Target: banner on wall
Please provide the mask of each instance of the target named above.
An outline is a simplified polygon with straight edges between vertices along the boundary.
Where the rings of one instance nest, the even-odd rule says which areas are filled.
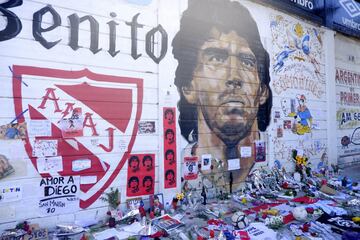
[[[192,180],[197,179],[198,175],[198,157],[184,157],[184,179],[187,180]]]
[[[269,4],[284,10],[306,18],[310,20],[315,21],[319,23],[323,23],[325,14],[325,7],[324,0],[257,0],[266,4]]]
[[[333,8],[333,24],[335,29],[341,32],[344,32],[351,35],[360,37],[360,3],[354,0],[334,0],[333,3],[332,10]]]
[[[38,203],[39,213],[40,216],[45,216],[56,215],[75,212],[79,210],[79,197],[80,187],[79,189],[80,180],[79,176],[60,176],[56,177],[42,178],[39,184],[40,192],[41,195]]]
[[[154,194],[155,176],[155,154],[131,154],[128,160],[127,183],[127,196],[130,197]]]
[[[177,165],[176,156],[176,121],[175,123],[176,117],[176,108],[164,107],[163,110],[163,130],[164,138],[163,136],[164,142],[164,182],[165,188],[176,188]]]

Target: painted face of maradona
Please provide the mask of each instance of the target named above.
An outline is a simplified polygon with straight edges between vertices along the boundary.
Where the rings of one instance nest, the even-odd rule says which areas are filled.
[[[199,106],[198,111],[201,111],[202,115],[210,129],[225,143],[236,144],[249,134],[256,118],[259,105],[265,102],[268,92],[261,88],[260,81],[257,70],[257,60],[248,43],[244,38],[239,36],[236,32],[223,33],[214,28],[211,30],[211,37],[202,45],[198,55],[198,64],[195,69],[190,88],[191,91],[184,91],[184,94],[188,101]]]

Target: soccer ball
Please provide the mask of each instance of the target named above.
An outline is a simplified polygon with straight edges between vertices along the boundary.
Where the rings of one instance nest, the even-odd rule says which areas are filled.
[[[233,214],[231,218],[232,222],[233,225],[237,228],[242,229],[248,226],[249,225],[249,221],[247,217],[244,212],[240,211],[238,211]]]

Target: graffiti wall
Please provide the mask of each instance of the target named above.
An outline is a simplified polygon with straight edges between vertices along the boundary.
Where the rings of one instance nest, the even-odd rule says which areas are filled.
[[[323,38],[325,34],[321,28],[307,24],[297,19],[279,14],[273,14],[271,18],[269,26],[271,30],[272,54],[271,70],[272,74],[273,103],[274,103],[272,119],[273,124],[271,141],[274,147],[274,158],[285,164],[285,167],[291,169],[294,164],[290,161],[282,161],[285,159],[291,159],[290,154],[292,149],[297,150],[311,159],[310,163],[314,169],[321,161],[325,161],[327,152],[326,146],[327,136],[327,117],[325,63],[324,55],[325,49]]]
[[[355,41],[349,40],[340,35],[335,38],[336,48],[336,73],[335,77],[336,91],[336,112],[337,134],[337,141],[338,163],[341,165],[347,165],[360,161],[360,124],[359,120],[360,104],[359,96],[360,92],[360,73],[359,69],[360,49],[358,45]]]
[[[309,157],[312,166],[327,162],[327,101],[325,63],[326,41],[324,37],[325,30],[270,8],[247,1],[182,0],[164,1],[109,0],[102,2],[91,0],[75,2],[42,0],[34,1],[11,0],[0,4],[1,19],[0,32],[0,180],[0,228],[5,228],[18,219],[46,218],[45,224],[52,225],[59,219],[73,221],[89,218],[99,220],[106,215],[108,204],[100,199],[113,187],[119,189],[121,203],[140,197],[147,199],[162,192],[167,203],[186,183],[197,189],[215,189],[215,193],[239,190],[252,171],[260,167],[273,167],[275,163],[289,171],[295,170],[290,156],[293,149]],[[351,126],[356,136],[356,125],[346,118],[344,127]],[[350,147],[357,138],[349,135]],[[354,110],[350,115],[355,119],[358,113]],[[344,101],[350,101],[347,94]],[[354,93],[351,101],[356,101]]]

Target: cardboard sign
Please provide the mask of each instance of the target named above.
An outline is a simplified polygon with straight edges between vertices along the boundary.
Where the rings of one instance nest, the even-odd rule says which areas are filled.
[[[41,195],[38,206],[39,208],[39,215],[42,216],[57,215],[67,213],[71,213],[75,212],[79,210],[79,198],[78,196],[80,191],[79,184],[79,176],[64,176],[56,177],[42,178],[38,186],[41,188]]]

